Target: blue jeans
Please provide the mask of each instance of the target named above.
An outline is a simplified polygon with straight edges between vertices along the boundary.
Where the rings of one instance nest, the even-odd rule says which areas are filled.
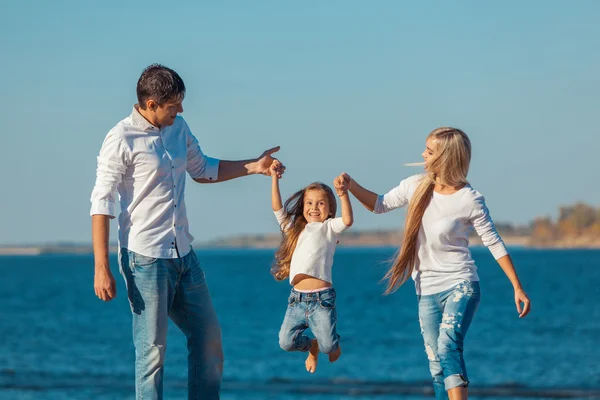
[[[122,248],[119,257],[121,273],[125,280],[130,304],[133,316],[133,338],[136,354],[135,375],[136,399],[163,399],[163,368],[165,356],[168,318],[172,320],[187,337],[188,359],[188,399],[219,400],[223,365],[223,356],[220,326],[210,297],[204,273],[193,250],[183,257],[172,259],[159,259],[147,257]]]
[[[327,354],[334,352],[339,347],[339,336],[336,331],[337,318],[335,305],[336,295],[334,288],[330,288],[319,292],[311,293],[303,293],[292,289],[288,301],[288,307],[279,334],[279,343],[281,348],[286,351],[309,351],[312,340],[303,333],[308,327],[317,340],[321,352]]]
[[[448,399],[447,390],[457,387],[467,387],[469,382],[463,356],[463,341],[480,301],[480,290],[478,282],[465,281],[443,292],[431,295],[418,296],[419,320],[424,341],[436,397],[437,400]]]

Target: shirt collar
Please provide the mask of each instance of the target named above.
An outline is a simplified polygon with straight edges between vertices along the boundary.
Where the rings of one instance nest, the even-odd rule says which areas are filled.
[[[156,130],[160,129],[153,125],[141,115],[137,108],[137,104],[133,106],[133,110],[131,116],[133,123],[137,126],[144,132]]]

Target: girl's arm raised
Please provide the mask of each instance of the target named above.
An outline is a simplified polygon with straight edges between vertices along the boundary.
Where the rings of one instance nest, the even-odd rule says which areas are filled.
[[[341,180],[339,184],[342,189],[346,191],[350,191],[359,201],[365,208],[372,212],[374,211],[378,196],[377,194],[368,190],[360,185],[346,173],[342,173],[340,176]],[[338,184],[336,181],[336,191]]]
[[[270,168],[270,172],[272,179],[272,187],[271,194],[272,204],[272,208],[274,212],[281,210],[283,207],[280,191],[279,184],[278,168],[282,165],[277,159],[272,164]]]
[[[346,190],[338,189],[336,188],[337,193],[340,198],[341,203],[342,215],[342,222],[348,227],[352,226],[353,222],[353,212],[352,207],[349,196]]]

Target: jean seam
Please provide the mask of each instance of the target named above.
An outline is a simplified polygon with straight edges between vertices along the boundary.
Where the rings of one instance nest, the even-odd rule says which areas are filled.
[[[138,367],[141,369],[141,366],[146,364],[145,361],[145,349],[146,345],[145,341],[146,335],[146,329],[145,324],[142,324],[142,348],[140,360],[140,364]],[[142,387],[142,381],[141,370],[138,377],[140,390],[140,400],[143,400],[143,395],[144,391]],[[140,317],[141,319],[141,314]]]
[[[145,365],[145,348],[146,328],[145,324],[141,323],[141,341],[140,358],[136,357],[137,364],[137,368],[136,375],[137,385],[139,389],[139,399],[143,400],[143,395],[144,389],[142,383],[142,366]],[[130,269],[133,274],[135,269],[135,252],[130,252]],[[135,279],[135,273],[132,277],[132,285],[137,286]],[[137,319],[139,324],[142,317],[141,312]],[[135,302],[135,298],[131,299]],[[133,295],[136,297],[138,295]]]
[[[187,310],[185,307],[183,310],[184,317],[189,328],[191,332],[191,342],[192,352],[196,358],[197,357],[196,344],[194,329],[191,328],[189,321]],[[194,398],[196,398],[197,390],[197,386],[196,382],[197,378],[197,361],[194,357],[193,362],[192,372],[193,380],[193,392]]]

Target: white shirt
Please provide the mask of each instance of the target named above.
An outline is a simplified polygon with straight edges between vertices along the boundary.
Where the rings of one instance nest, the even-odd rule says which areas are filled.
[[[484,197],[470,186],[467,185],[453,194],[445,195],[435,192],[424,214],[418,237],[418,258],[412,274],[418,295],[428,295],[442,292],[465,280],[472,281],[479,281],[477,270],[468,247],[470,234],[474,228],[496,260],[508,254],[505,245],[496,230],[485,203]],[[404,179],[398,186],[382,196],[378,196],[374,211],[376,213],[385,213],[408,204],[424,175],[420,174]]]
[[[342,217],[330,218],[322,222],[314,222],[308,223],[300,234],[291,261],[289,280],[292,285],[296,275],[303,274],[320,279],[327,282],[332,283],[332,271],[333,259],[339,236],[347,227],[343,222]],[[276,217],[283,232],[288,228],[283,226],[285,214],[283,207],[281,210],[275,212]]]
[[[184,196],[186,172],[193,178],[218,179],[219,160],[204,155],[184,119],[178,115],[173,125],[159,129],[151,124],[134,108],[132,114],[121,121],[107,133],[98,157],[97,178],[91,197],[91,215],[99,214],[114,217],[118,191],[121,211],[118,218],[119,233],[119,246],[148,257],[161,258],[178,258],[178,253],[182,257],[189,252],[193,237],[189,232]]]

